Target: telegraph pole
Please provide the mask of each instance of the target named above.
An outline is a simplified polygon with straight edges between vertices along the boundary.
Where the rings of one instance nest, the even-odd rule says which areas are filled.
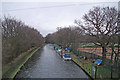
[[[120,0],[118,3],[118,57],[119,59],[120,51]]]
[[[118,57],[117,57],[119,61],[120,53],[120,0],[118,3],[118,26],[117,24],[118,28]],[[120,79],[120,68],[119,70],[119,75],[118,73]],[[119,66],[118,65],[118,67],[119,67]]]

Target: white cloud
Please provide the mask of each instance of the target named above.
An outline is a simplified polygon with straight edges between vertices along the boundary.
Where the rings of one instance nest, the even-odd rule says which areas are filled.
[[[51,3],[53,2],[49,3],[45,3],[39,2],[41,3],[33,2],[28,3],[24,2],[16,2],[12,3],[10,2],[6,2],[2,4],[3,14],[10,15],[17,18],[18,19],[19,19],[26,23],[24,24],[30,25],[30,26],[35,28],[39,31],[40,31],[43,36],[47,35],[48,33],[55,32],[57,27],[62,27],[67,26],[75,24],[73,23],[75,19],[81,19],[81,17],[85,14],[83,13],[87,13],[89,9],[90,9],[94,6],[116,6],[117,8],[117,3],[93,3],[95,4],[88,2],[90,3],[78,3],[80,2],[74,3],[76,2],[72,3],[63,3],[59,2]]]

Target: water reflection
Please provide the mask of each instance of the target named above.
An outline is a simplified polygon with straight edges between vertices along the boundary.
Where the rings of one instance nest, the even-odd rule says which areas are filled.
[[[88,78],[88,76],[75,64],[71,61],[65,61],[53,50],[53,46],[51,45],[47,45],[45,46],[40,50],[37,51],[29,60],[25,65],[16,76],[16,78]]]

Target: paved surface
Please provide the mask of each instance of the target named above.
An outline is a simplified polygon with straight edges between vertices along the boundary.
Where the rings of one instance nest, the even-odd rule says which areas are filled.
[[[48,44],[47,45],[42,48],[42,49],[37,51],[29,60],[20,71],[16,76],[16,78],[89,78],[83,71],[83,70],[79,68],[76,64],[71,61],[64,61],[63,58],[60,57],[59,54],[57,54],[54,50],[52,45]]]

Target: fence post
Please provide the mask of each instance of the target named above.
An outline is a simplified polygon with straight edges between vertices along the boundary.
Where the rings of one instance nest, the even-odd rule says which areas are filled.
[[[93,59],[92,53],[91,55],[91,59]]]
[[[79,50],[79,56],[81,56],[81,52]]]
[[[111,80],[112,78],[112,65],[111,67]]]
[[[96,80],[97,70],[97,66],[95,66],[95,78]]]
[[[93,70],[94,66],[92,62],[91,72],[93,72],[91,74],[92,78],[95,74],[94,73],[94,68]]]
[[[79,56],[79,53],[77,49],[77,56]]]
[[[94,55],[94,60],[95,58],[95,53]]]
[[[78,57],[79,55],[79,50],[78,52]]]

